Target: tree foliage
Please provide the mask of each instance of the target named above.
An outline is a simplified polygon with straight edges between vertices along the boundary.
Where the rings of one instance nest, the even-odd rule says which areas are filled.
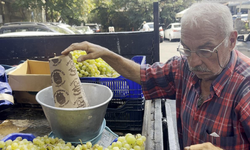
[[[174,0],[170,2],[170,0],[164,0],[166,1],[161,1],[160,4],[160,10],[161,8],[160,17],[160,22],[165,24],[166,25],[170,24],[171,23],[176,22],[175,17],[176,14],[187,8],[192,4],[194,3],[194,0],[175,0],[174,2]]]
[[[114,26],[118,31],[126,31],[137,30],[137,29],[145,19],[147,21],[152,21],[153,6],[153,1],[151,0],[146,0],[142,2],[141,2],[137,0],[125,0],[127,1],[121,0],[113,0],[108,3],[108,4],[103,2],[96,5],[97,7],[91,11],[91,16],[88,21],[92,22],[96,22],[102,24],[104,31],[105,29],[107,30],[109,25],[110,26]]]
[[[49,21],[54,21],[59,22],[57,21],[62,21],[72,25],[80,25],[83,21],[84,23],[84,19],[87,15],[92,6],[91,1],[89,0],[45,0],[44,6],[46,15],[46,20]]]
[[[148,22],[153,21],[153,2],[156,0],[10,0],[15,2],[13,4],[14,7],[26,10],[31,9],[45,9],[46,22],[56,22],[61,21],[67,23],[71,25],[79,25],[82,23],[90,22],[102,24],[102,29],[107,30],[109,26],[114,26],[117,31],[126,31],[137,30],[144,20]],[[172,22],[175,22],[175,14],[189,7],[192,4],[194,0],[161,0],[159,2],[160,18],[159,22],[167,25]]]
[[[111,0],[109,4],[101,3],[96,3],[96,8],[91,11],[91,15],[88,19],[88,21],[93,22],[101,23],[106,30],[109,26],[113,26],[119,31],[124,31],[137,30],[144,20],[148,22],[153,21],[153,4],[154,0],[125,0],[127,1],[121,0]],[[175,22],[175,14],[189,7],[194,1],[195,0],[162,0],[159,2],[160,18],[159,22],[164,24],[167,25],[170,23]]]

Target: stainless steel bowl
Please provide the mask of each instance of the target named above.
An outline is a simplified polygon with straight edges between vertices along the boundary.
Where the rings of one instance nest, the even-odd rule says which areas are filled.
[[[55,107],[53,95],[53,91],[51,86],[44,89],[38,92],[36,96],[36,99],[39,104],[41,104],[42,108],[49,123],[53,133],[55,137],[61,138],[66,141],[71,142],[79,142],[79,138],[83,141],[87,141],[97,136],[100,131],[104,118],[109,101],[113,98],[113,92],[106,86],[98,84],[88,83],[82,83],[81,85],[84,90],[90,106],[83,108],[63,108]]]

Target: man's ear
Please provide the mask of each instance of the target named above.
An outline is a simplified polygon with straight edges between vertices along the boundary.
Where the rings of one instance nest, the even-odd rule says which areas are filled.
[[[236,44],[238,35],[237,31],[232,31],[229,38],[229,43],[228,43],[230,48],[233,50]]]

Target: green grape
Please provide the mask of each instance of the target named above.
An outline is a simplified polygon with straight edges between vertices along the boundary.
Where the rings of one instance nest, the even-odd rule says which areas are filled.
[[[26,150],[27,149],[26,145],[21,145],[19,146],[20,150]]]
[[[22,137],[18,136],[15,140],[20,141],[22,141]]]
[[[123,147],[125,144],[128,144],[126,140],[122,142]]]
[[[125,141],[125,137],[123,136],[119,137],[118,136],[118,141],[123,142]]]
[[[91,142],[87,142],[87,144],[86,142],[87,148],[91,148],[92,147],[92,143]]]
[[[112,145],[112,147],[118,147],[116,142],[113,142]]]
[[[6,146],[8,146],[12,144],[12,140],[8,140],[5,142]]]
[[[107,68],[106,70],[106,67],[103,67],[102,70],[104,72],[106,72]]]
[[[145,136],[141,136],[141,137],[144,143],[146,141],[146,137]]]
[[[26,139],[24,139],[21,141],[25,144],[28,144],[30,142]]]
[[[60,147],[56,146],[52,149],[55,150],[60,150]]]
[[[96,149],[99,150],[103,150],[103,146],[100,146]]]
[[[88,149],[86,144],[82,144],[82,150],[87,150]]]
[[[113,147],[112,150],[120,150],[119,147]]]
[[[40,143],[38,138],[34,138],[36,139],[33,139],[33,143],[35,144],[39,144]]]
[[[96,149],[99,147],[99,144],[96,144],[91,148],[95,150]]]
[[[81,62],[77,62],[79,63],[75,64],[75,66],[82,67],[83,65],[83,63]]]
[[[14,142],[11,144],[11,148],[13,149],[17,149],[19,147],[18,143]]]
[[[133,135],[129,135],[126,139],[129,145],[130,143],[131,145],[135,143],[136,141],[135,137]]]
[[[142,138],[138,138],[136,141],[136,144],[140,146],[143,145],[144,142]]]
[[[27,146],[28,149],[31,149],[34,145],[32,143],[28,143]]]
[[[86,65],[82,65],[84,66],[81,66],[81,70],[86,70],[87,66]]]
[[[80,70],[80,74],[85,74],[85,71],[84,70]]]
[[[11,145],[8,145],[6,149],[7,150],[12,150],[12,149]]]
[[[74,149],[77,150],[82,150],[82,146],[80,145],[76,145],[78,146]],[[90,148],[91,148],[91,147],[90,146]]]
[[[50,142],[51,144],[55,144],[56,140],[54,138],[50,138]]]
[[[76,63],[77,63],[77,59],[75,58],[73,58],[73,62]]]
[[[83,77],[83,74],[79,73],[78,74],[79,77]]]
[[[122,142],[118,141],[116,142],[118,147],[121,148],[122,146]]]
[[[109,147],[108,145],[108,149],[112,149],[112,148],[111,144]]]
[[[131,147],[129,144],[125,144],[123,147],[129,150]]]
[[[136,134],[136,139],[140,138],[142,135],[140,134]]]
[[[47,150],[47,146],[45,145],[41,146],[40,145],[40,150]]]
[[[67,142],[66,146],[67,145],[69,147],[73,146],[72,145],[71,142]]]
[[[43,141],[47,144],[50,144],[50,139],[48,138]]]
[[[65,146],[65,148],[64,146],[62,150],[70,150],[71,145],[69,148],[69,146]]]
[[[91,59],[92,60],[89,60],[90,65],[91,64],[95,64],[96,63],[95,60]]]
[[[131,133],[127,133],[125,136],[126,139],[129,135],[133,135]]]
[[[134,145],[134,150],[141,150],[141,147],[136,145],[135,147]]]
[[[77,64],[75,64],[76,69],[79,70],[80,70],[80,66]]]
[[[140,145],[141,149],[141,150],[145,150],[145,148],[143,144],[141,147]]]
[[[5,142],[1,141],[0,142],[0,148],[4,148],[5,146]]]

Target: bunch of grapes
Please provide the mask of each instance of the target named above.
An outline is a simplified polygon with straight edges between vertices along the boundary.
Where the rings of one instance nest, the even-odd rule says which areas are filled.
[[[103,148],[101,145],[97,144],[95,144],[92,148],[92,143],[90,142],[85,143],[87,144],[79,144],[76,146],[73,145],[69,142],[66,143],[64,140],[57,138],[51,138],[46,135],[43,137],[39,137],[39,136],[33,139],[33,141],[29,141],[26,139],[22,139],[22,137],[17,137],[14,141],[10,140],[5,141],[7,142],[0,141],[0,150],[2,149],[3,150],[103,150]]]
[[[136,134],[136,136],[135,136],[130,133],[128,133],[124,136],[122,136],[118,137],[118,138],[117,142],[113,142],[109,147],[104,149],[105,150],[143,150],[145,149],[144,144],[146,140],[146,137],[141,135],[142,134]]]
[[[86,143],[87,144],[79,144],[75,146],[73,145],[69,142],[66,143],[63,139],[55,138],[48,137],[47,135],[40,137],[39,136],[33,139],[33,141],[29,141],[26,139],[22,139],[22,137],[18,137],[13,141],[9,139],[6,142],[0,141],[0,150],[144,150],[144,142],[146,141],[146,137],[139,134],[135,136],[129,133],[124,136],[118,137],[118,141],[117,142],[113,142],[108,148],[104,148],[104,147],[98,144],[92,145],[91,141]]]
[[[86,60],[82,62],[77,62],[78,57],[82,55],[86,55],[87,54],[86,51],[78,50],[76,50],[71,52],[73,59],[73,61],[78,72],[79,77],[111,77],[115,78],[119,76],[120,76],[117,72],[102,59],[101,58],[89,60]]]

